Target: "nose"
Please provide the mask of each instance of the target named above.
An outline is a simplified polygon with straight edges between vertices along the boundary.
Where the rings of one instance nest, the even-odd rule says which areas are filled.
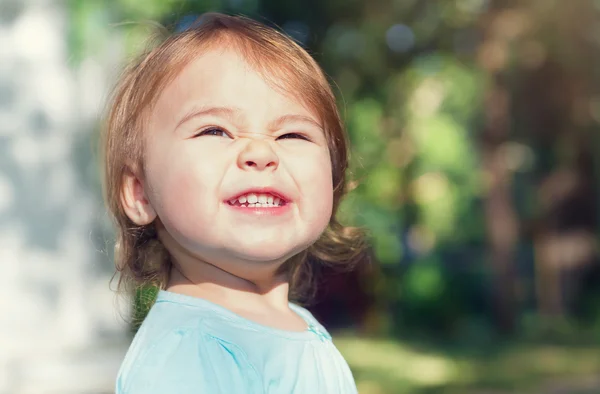
[[[241,169],[248,170],[257,170],[262,171],[266,169],[275,170],[278,166],[279,162],[279,158],[272,148],[268,141],[261,139],[251,139],[244,148],[238,157],[238,165]]]

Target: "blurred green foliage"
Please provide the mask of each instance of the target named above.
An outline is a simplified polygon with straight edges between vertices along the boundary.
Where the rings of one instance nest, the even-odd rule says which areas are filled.
[[[158,287],[152,286],[146,286],[135,289],[133,300],[133,307],[131,329],[133,334],[137,331],[148,313],[148,312],[156,299],[159,290]]]
[[[596,349],[576,346],[531,344],[527,343],[502,343],[492,348],[478,349],[472,347],[452,348],[431,348],[387,340],[361,339],[345,336],[334,337],[336,344],[352,367],[360,394],[471,394],[492,393],[497,394],[520,393],[552,393],[561,388],[566,393],[592,394],[598,392],[597,367],[600,363],[600,356]]]
[[[459,263],[462,274],[481,274],[481,265],[485,263],[486,219],[481,203],[486,193],[486,181],[481,161],[480,131],[484,125],[485,95],[491,77],[477,60],[477,50],[483,43],[481,21],[490,15],[489,1],[462,0],[450,1],[380,1],[375,4],[360,0],[346,1],[290,1],[286,2],[250,0],[112,0],[103,2],[79,0],[70,0],[71,48],[74,58],[81,59],[103,52],[121,54],[126,59],[139,52],[145,42],[156,30],[156,21],[172,32],[207,11],[243,13],[282,28],[305,46],[320,62],[335,82],[353,148],[350,169],[350,178],[358,182],[358,186],[342,204],[339,214],[343,221],[365,226],[370,230],[376,259],[398,279],[386,282],[389,286],[402,287],[401,291],[385,291],[381,294],[396,294],[407,305],[423,302],[430,303],[437,297],[447,301],[446,293],[454,284],[446,278],[454,263],[456,250],[472,249],[464,256],[471,261]],[[530,190],[522,200],[530,199]]]
[[[147,21],[158,21],[174,31],[206,11],[241,13],[282,28],[312,53],[333,81],[352,145],[349,175],[355,188],[343,202],[338,215],[343,223],[365,226],[370,232],[377,265],[370,287],[376,323],[369,323],[369,334],[487,344],[495,342],[503,319],[516,321],[513,338],[537,336],[556,339],[560,321],[568,321],[570,327],[596,327],[600,319],[600,278],[596,245],[600,200],[595,198],[600,179],[597,128],[600,119],[596,45],[579,31],[598,32],[598,4],[577,0],[569,4],[543,0],[515,2],[495,0],[285,0],[111,0],[103,1],[71,0],[71,50],[76,61],[108,52],[128,58],[144,47],[144,41],[155,29]],[[538,373],[532,365],[513,366],[510,348],[505,355],[479,368],[482,358],[471,358],[471,372],[465,373],[460,360],[440,359],[430,364],[474,381],[495,374],[505,383],[517,376],[501,372],[515,367],[514,373],[549,378],[553,374]],[[397,373],[366,372],[366,381],[382,379],[407,391],[384,391],[373,385],[363,393],[436,392],[435,387],[417,392],[417,384],[406,385]],[[387,350],[375,357],[383,369],[405,369],[403,351],[387,364],[379,360]],[[586,353],[585,373],[591,372],[597,359]],[[465,382],[446,385],[461,393]],[[541,362],[558,356],[540,353]],[[563,255],[561,250],[590,251]],[[343,345],[351,356],[351,340]]]

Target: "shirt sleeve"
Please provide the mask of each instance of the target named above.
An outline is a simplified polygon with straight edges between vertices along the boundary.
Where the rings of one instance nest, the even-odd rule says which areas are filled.
[[[213,337],[199,330],[179,330],[169,333],[155,344],[139,359],[134,362],[128,375],[122,377],[117,383],[117,394],[229,394],[233,393],[246,394],[262,394],[263,392],[258,375],[242,350],[235,345]]]

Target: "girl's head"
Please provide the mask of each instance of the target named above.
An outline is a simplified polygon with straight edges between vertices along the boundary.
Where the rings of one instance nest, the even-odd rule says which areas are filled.
[[[192,256],[251,280],[258,280],[265,267],[279,267],[277,272],[289,278],[293,297],[310,290],[313,268],[317,261],[349,265],[361,250],[358,232],[340,226],[334,216],[345,189],[345,173],[347,166],[347,143],[333,94],[325,76],[314,60],[292,40],[275,30],[245,18],[210,14],[193,27],[170,37],[126,70],[115,92],[104,136],[105,197],[117,224],[116,264],[123,280],[139,285],[166,286],[171,266],[181,255]],[[252,203],[250,194],[278,206],[260,210],[239,206]]]

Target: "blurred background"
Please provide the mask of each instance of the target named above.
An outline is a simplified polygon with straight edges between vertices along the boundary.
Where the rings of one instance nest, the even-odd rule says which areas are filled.
[[[130,307],[117,302],[110,281],[113,271],[110,221],[103,208],[97,162],[96,139],[106,98],[123,64],[144,49],[157,21],[173,31],[184,29],[206,11],[244,14],[281,28],[313,54],[333,81],[352,144],[351,191],[340,209],[342,223],[367,227],[371,238],[373,263],[350,274],[324,273],[320,294],[310,308],[334,334],[335,342],[351,366],[361,394],[425,393],[502,394],[600,393],[600,155],[600,0],[0,0],[0,393],[111,393],[117,369],[132,336]]]

